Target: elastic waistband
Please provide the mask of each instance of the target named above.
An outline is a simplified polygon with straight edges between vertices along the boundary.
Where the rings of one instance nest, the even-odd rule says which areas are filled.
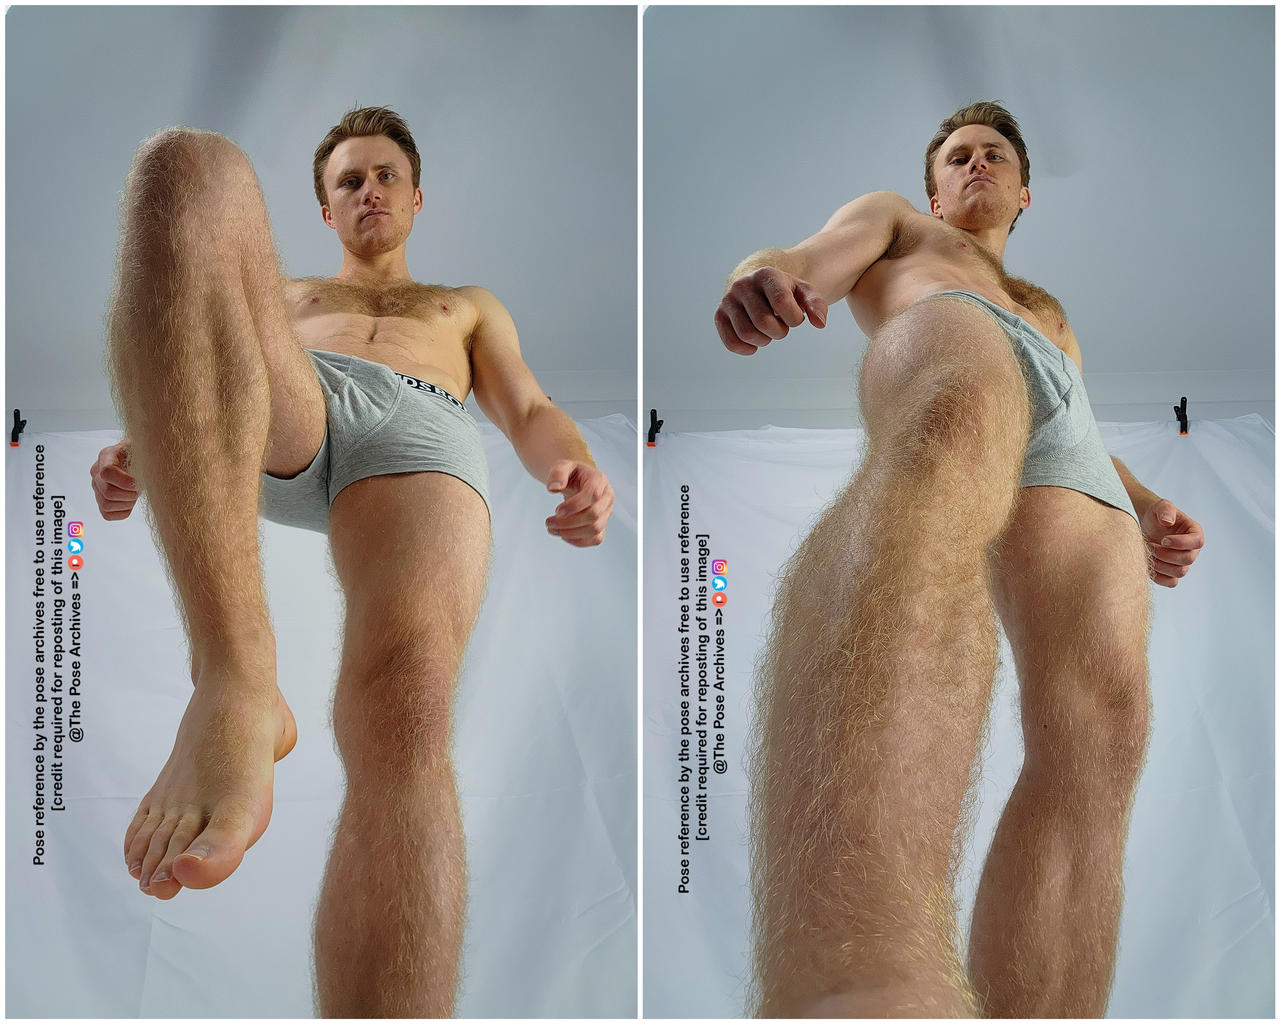
[[[947,296],[962,297],[974,304],[980,305],[1004,324],[1030,336],[1039,347],[1054,355],[1058,355],[1063,352],[1042,332],[1022,317],[1003,307],[984,296],[968,290],[948,290],[928,296],[928,298]]]
[[[450,393],[436,385],[399,372],[393,371],[411,387],[424,392],[428,392],[444,399],[451,403],[460,410],[465,411],[465,405]]]

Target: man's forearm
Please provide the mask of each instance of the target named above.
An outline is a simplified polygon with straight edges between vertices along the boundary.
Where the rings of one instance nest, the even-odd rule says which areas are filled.
[[[554,463],[566,459],[579,461],[595,466],[594,460],[577,426],[569,416],[554,406],[549,404],[536,409],[520,426],[512,430],[510,440],[523,465],[534,478],[545,484],[550,474],[550,468]]]
[[[1140,483],[1132,473],[1118,458],[1111,456],[1122,483],[1140,519],[1150,505],[1159,500],[1160,496],[1150,490]]]

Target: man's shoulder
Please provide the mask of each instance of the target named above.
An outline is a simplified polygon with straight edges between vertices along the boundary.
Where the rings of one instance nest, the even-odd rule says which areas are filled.
[[[913,218],[926,217],[901,195],[888,190],[878,190],[863,194],[845,204],[832,215],[825,229],[839,232],[850,231],[861,233],[872,227],[879,226],[895,234],[897,227]]]
[[[861,194],[858,200],[900,209],[915,209],[912,203],[904,196],[891,190],[877,190]]]
[[[905,197],[898,193],[888,190],[877,190],[860,195],[847,206],[856,206],[861,208],[889,213],[899,216],[910,214],[924,215]]]
[[[474,284],[469,284],[465,285],[455,286],[451,289],[462,296],[481,303],[492,302],[496,302],[497,300],[493,293],[488,289],[483,286]]]

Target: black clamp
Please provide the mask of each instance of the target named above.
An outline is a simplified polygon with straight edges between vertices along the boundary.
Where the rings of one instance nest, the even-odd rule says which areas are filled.
[[[11,434],[11,446],[18,446],[19,442],[19,436],[23,431],[27,423],[26,419],[21,419],[19,410],[15,407],[14,414],[14,425]]]
[[[650,425],[648,430],[647,441],[648,446],[656,446],[656,437],[662,426],[664,421],[657,418],[657,414],[656,409],[650,409]]]
[[[1175,405],[1173,408],[1180,426],[1179,435],[1185,435],[1189,434],[1189,420],[1187,410],[1187,397],[1183,396],[1179,405]]]

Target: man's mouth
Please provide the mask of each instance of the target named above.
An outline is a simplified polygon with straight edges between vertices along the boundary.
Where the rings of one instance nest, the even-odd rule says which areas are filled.
[[[978,176],[971,180],[966,187],[966,188],[970,186],[979,182],[983,182],[992,183],[992,179],[984,176]]]
[[[367,219],[371,217],[381,215],[383,216],[388,215],[388,211],[380,209],[374,209],[376,210],[371,210],[364,214],[361,219]]]

